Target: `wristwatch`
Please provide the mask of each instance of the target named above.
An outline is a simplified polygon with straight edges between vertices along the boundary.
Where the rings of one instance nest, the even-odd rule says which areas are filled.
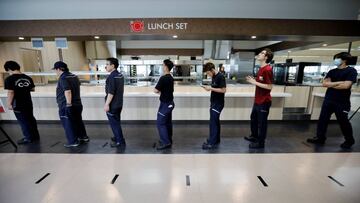
[[[67,103],[66,106],[67,107],[71,107],[73,105],[71,103]]]

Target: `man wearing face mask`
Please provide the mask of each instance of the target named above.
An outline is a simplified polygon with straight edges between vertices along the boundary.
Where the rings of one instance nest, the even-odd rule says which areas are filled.
[[[271,107],[272,99],[271,95],[273,76],[272,68],[269,64],[273,58],[273,52],[269,49],[264,49],[256,56],[256,60],[260,63],[260,68],[257,74],[256,78],[249,76],[246,77],[247,82],[256,86],[255,93],[255,99],[251,114],[251,135],[248,137],[244,137],[245,140],[250,141],[249,148],[253,148],[256,149],[260,148],[264,148],[267,131],[267,123],[270,107]]]
[[[162,150],[167,149],[172,147],[172,136],[173,132],[172,121],[172,112],[175,106],[173,99],[174,99],[173,93],[174,91],[174,80],[170,72],[174,65],[172,61],[168,59],[163,61],[163,76],[161,76],[157,84],[154,89],[154,93],[160,94],[160,104],[157,115],[157,126],[160,138],[160,140],[156,148],[158,150]]]
[[[307,142],[321,145],[325,143],[326,137],[327,126],[332,114],[335,113],[338,122],[345,139],[345,141],[339,146],[342,148],[349,149],[355,142],[353,135],[352,127],[350,122],[348,118],[348,114],[351,106],[350,102],[351,90],[352,84],[356,82],[357,78],[357,73],[356,69],[348,66],[349,61],[351,57],[350,53],[345,52],[341,52],[334,56],[334,64],[337,68],[330,70],[325,77],[323,82],[323,86],[327,88],[318,123],[317,128],[317,137],[307,139]]]
[[[211,91],[210,108],[210,122],[209,126],[210,130],[209,134],[209,138],[203,143],[202,148],[205,150],[213,149],[217,147],[220,142],[220,131],[221,127],[220,122],[220,114],[224,107],[224,96],[226,92],[226,82],[225,78],[223,74],[216,70],[214,64],[209,62],[204,65],[203,72],[206,72],[207,75],[212,78],[211,86],[201,86],[207,91]]]

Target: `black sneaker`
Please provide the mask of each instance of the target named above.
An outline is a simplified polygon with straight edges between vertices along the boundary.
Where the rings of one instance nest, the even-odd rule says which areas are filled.
[[[325,142],[326,138],[322,138],[315,137],[307,139],[307,142],[310,143],[322,145],[326,143]]]
[[[78,141],[81,143],[88,143],[90,141],[89,137],[84,137],[86,138],[78,138]]]
[[[256,142],[251,143],[249,144],[249,148],[254,149],[261,149],[265,147],[264,143]]]
[[[27,144],[32,143],[32,141],[28,139],[24,138],[21,139],[16,142],[20,145],[24,145]]]
[[[79,144],[77,141],[76,143],[70,144],[64,144],[64,147],[69,148],[78,147],[79,145]]]
[[[202,149],[205,150],[209,150],[216,149],[218,146],[218,144],[211,144],[207,142],[205,142],[204,144],[203,142]]]
[[[244,139],[250,142],[257,142],[257,138],[253,136],[245,136]]]
[[[114,148],[121,147],[126,147],[126,142],[114,142],[110,144],[110,147]]]
[[[170,149],[172,146],[169,142],[169,144],[164,144],[160,143],[162,144],[158,144],[156,148],[158,150]]]
[[[349,149],[353,146],[351,145],[354,145],[355,141],[353,140],[351,141],[346,141],[340,145],[341,148],[345,149]]]

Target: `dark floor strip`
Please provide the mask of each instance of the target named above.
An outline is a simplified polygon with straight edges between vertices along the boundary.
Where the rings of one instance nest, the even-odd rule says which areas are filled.
[[[61,142],[59,141],[50,146],[50,148],[54,147],[55,146]]]
[[[186,175],[186,185],[189,186],[190,186],[190,176],[188,175]]]
[[[264,187],[268,187],[267,183],[265,182],[261,176],[257,176],[259,180],[260,180]]]
[[[308,147],[312,147],[310,145],[303,141],[302,144],[303,144]]]
[[[106,142],[102,147],[105,148],[103,147],[107,146],[108,142]]]
[[[0,146],[1,147],[3,147],[9,144],[9,142],[3,142],[5,143],[1,143]]]
[[[114,184],[116,181],[119,175],[117,173],[112,180],[111,183],[112,184]]]
[[[328,176],[328,178],[329,178],[336,183],[341,186],[344,187],[344,185],[331,176]]]
[[[45,175],[40,179],[36,182],[34,183],[37,184],[38,184],[48,176],[51,174],[49,173],[48,173]]]

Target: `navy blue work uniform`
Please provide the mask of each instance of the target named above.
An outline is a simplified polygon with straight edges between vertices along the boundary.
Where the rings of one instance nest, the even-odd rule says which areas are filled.
[[[160,91],[160,104],[157,115],[157,126],[160,138],[160,142],[164,145],[172,144],[173,127],[172,126],[172,112],[175,106],[173,99],[174,99],[173,95],[174,89],[174,81],[173,77],[169,74],[168,74],[161,76],[155,88],[159,91]]]
[[[220,121],[220,115],[224,107],[224,98],[225,94],[223,93],[219,93],[212,91],[211,90],[210,109],[210,125],[209,123],[210,132],[209,137],[207,141],[208,144],[213,145],[220,143],[220,132],[221,128]],[[226,81],[224,75],[219,72],[212,78],[212,80],[211,87],[216,88],[226,88]]]
[[[57,85],[56,93],[56,97],[59,109],[59,116],[65,131],[66,136],[69,144],[74,144],[78,142],[78,139],[84,139],[88,138],[82,118],[82,113],[83,107],[81,102],[80,93],[80,82],[77,76],[69,72],[63,72],[59,78]],[[67,106],[66,103],[65,91],[71,90],[71,106]]]
[[[29,141],[39,140],[39,134],[37,126],[37,122],[33,114],[33,105],[30,92],[35,88],[32,78],[24,74],[14,74],[6,78],[5,83],[5,89],[14,91],[14,98],[12,104],[13,110],[18,122],[21,127],[24,138]]]
[[[336,117],[346,141],[353,142],[354,140],[353,136],[353,132],[351,124],[348,118],[348,114],[350,110],[351,106],[350,101],[351,91],[351,87],[348,89],[340,89],[328,88],[326,92],[322,107],[317,127],[317,138],[325,140],[326,138],[326,134],[328,123],[330,119],[332,114],[335,113]],[[356,84],[357,76],[357,70],[351,67],[347,67],[343,69],[338,68],[330,70],[327,74],[325,78],[330,78],[331,82],[346,81],[350,81]]]
[[[124,76],[116,70],[115,70],[111,72],[111,74],[107,77],[106,81],[105,90],[106,95],[105,100],[106,101],[108,94],[112,94],[113,98],[110,104],[110,108],[109,112],[106,112],[109,122],[110,125],[115,138],[115,142],[118,143],[125,142],[122,131],[121,124],[121,119],[120,115],[122,110],[123,103],[124,85]]]

